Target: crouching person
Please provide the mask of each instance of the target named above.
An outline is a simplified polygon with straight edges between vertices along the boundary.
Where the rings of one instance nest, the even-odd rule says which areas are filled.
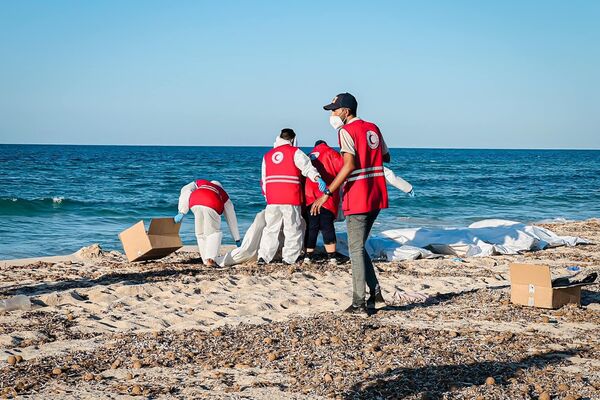
[[[232,236],[239,247],[240,241],[240,236],[234,207],[227,193],[219,182],[200,179],[190,183],[181,189],[178,207],[178,213],[174,218],[175,223],[180,223],[186,213],[191,210],[195,218],[195,231],[199,252],[205,265],[212,266],[216,265],[215,259],[219,252],[223,235],[221,229],[221,215],[224,214]]]

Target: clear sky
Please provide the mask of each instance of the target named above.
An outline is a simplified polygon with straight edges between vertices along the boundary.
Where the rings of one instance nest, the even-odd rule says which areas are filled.
[[[311,145],[318,137],[334,141],[335,133],[328,123],[328,114],[321,108],[339,92],[349,91],[359,98],[359,116],[379,124],[390,147],[574,148],[600,148],[600,1],[362,1],[358,2],[262,1],[7,1],[0,1],[0,143],[154,144],[175,145],[270,145],[281,127],[292,127],[298,133],[301,145]]]

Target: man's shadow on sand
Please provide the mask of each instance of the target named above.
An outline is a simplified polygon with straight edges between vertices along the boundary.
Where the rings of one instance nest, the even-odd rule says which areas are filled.
[[[408,303],[404,305],[387,305],[373,310],[369,310],[369,315],[373,315],[382,312],[398,311],[401,312],[419,308],[424,308],[439,305],[461,296],[478,291],[483,289],[472,289],[474,290],[452,293],[436,294],[438,295],[429,297],[424,301]],[[581,301],[581,306],[587,306],[596,303],[596,304],[600,303],[600,292],[586,290],[582,290]],[[490,290],[498,290],[501,288],[494,288]]]
[[[516,376],[518,370],[525,370],[536,367],[542,369],[547,365],[559,363],[566,358],[578,354],[581,350],[569,350],[565,352],[550,352],[539,355],[525,357],[516,361],[486,361],[467,364],[451,365],[433,365],[416,368],[397,368],[385,373],[378,374],[368,378],[368,382],[357,383],[343,394],[345,399],[389,398],[398,399],[422,393],[424,399],[433,400],[442,399],[444,393],[450,392],[455,388],[459,389],[483,385],[488,377],[495,377],[495,385],[504,386],[509,384],[509,378]],[[532,386],[528,384],[528,393],[522,394],[535,399],[539,394],[534,393]]]

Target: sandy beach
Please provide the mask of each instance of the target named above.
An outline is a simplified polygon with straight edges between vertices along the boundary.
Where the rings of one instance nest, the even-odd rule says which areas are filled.
[[[543,225],[558,234],[580,236],[595,244],[550,249],[511,256],[469,258],[462,262],[449,258],[376,264],[388,305],[369,318],[343,315],[339,312],[351,302],[351,265],[286,266],[277,263],[262,267],[249,264],[226,268],[209,268],[198,263],[196,254],[188,247],[158,262],[128,263],[120,252],[105,252],[94,245],[68,257],[0,262],[0,299],[23,293],[32,297],[33,309],[0,314],[0,396],[40,398],[125,398],[132,396],[171,398],[291,398],[524,399],[600,399],[600,285],[585,287],[581,307],[567,306],[555,311],[511,305],[508,266],[512,261],[549,264],[554,274],[565,272],[567,266],[578,265],[586,272],[600,270],[600,219]],[[400,291],[417,293],[426,300],[398,298]]]

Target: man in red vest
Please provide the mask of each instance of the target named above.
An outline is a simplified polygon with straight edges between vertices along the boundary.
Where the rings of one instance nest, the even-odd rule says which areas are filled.
[[[331,111],[330,123],[338,132],[338,138],[343,161],[341,170],[319,199],[314,202],[311,208],[311,214],[318,214],[323,206],[336,191],[345,183],[343,194],[343,209],[347,224],[348,244],[352,266],[353,286],[353,302],[345,311],[351,313],[368,314],[367,308],[375,308],[376,303],[384,303],[379,284],[370,258],[364,246],[380,210],[389,207],[383,162],[390,162],[389,152],[379,128],[374,124],[363,120],[357,117],[357,101],[350,93],[342,93],[335,97],[332,102],[322,108]],[[365,283],[369,288],[370,295],[365,304]]]
[[[283,225],[284,242],[282,253],[283,262],[287,264],[296,263],[302,251],[303,245],[303,222],[301,212],[303,201],[302,176],[316,182],[323,191],[326,185],[307,155],[296,146],[296,134],[292,129],[286,128],[281,131],[274,144],[274,148],[263,157],[262,166],[262,189],[266,199],[265,219],[266,225],[263,231],[258,252],[258,264],[263,265],[272,261],[279,247],[279,235]]]
[[[338,260],[336,250],[336,236],[334,223],[337,218],[340,198],[337,190],[323,205],[319,214],[315,215],[308,215],[307,220],[307,228],[305,238],[306,253],[305,254],[304,263],[309,264],[313,261],[314,252],[319,232],[322,234],[324,245],[327,255],[328,262],[333,265],[337,265]],[[317,169],[323,179],[327,183],[331,183],[334,179],[342,167],[343,163],[342,156],[337,151],[332,148],[323,140],[315,142],[315,146],[309,154],[312,163]],[[305,203],[308,209],[322,194],[317,185],[311,181],[307,181],[305,185]]]
[[[204,263],[209,266],[216,266],[215,258],[218,254],[222,242],[221,215],[224,214],[234,240],[239,247],[240,237],[235,210],[229,196],[218,181],[210,181],[201,179],[190,183],[181,189],[178,206],[178,213],[173,219],[179,224],[190,209],[195,216],[195,232],[201,257]]]

